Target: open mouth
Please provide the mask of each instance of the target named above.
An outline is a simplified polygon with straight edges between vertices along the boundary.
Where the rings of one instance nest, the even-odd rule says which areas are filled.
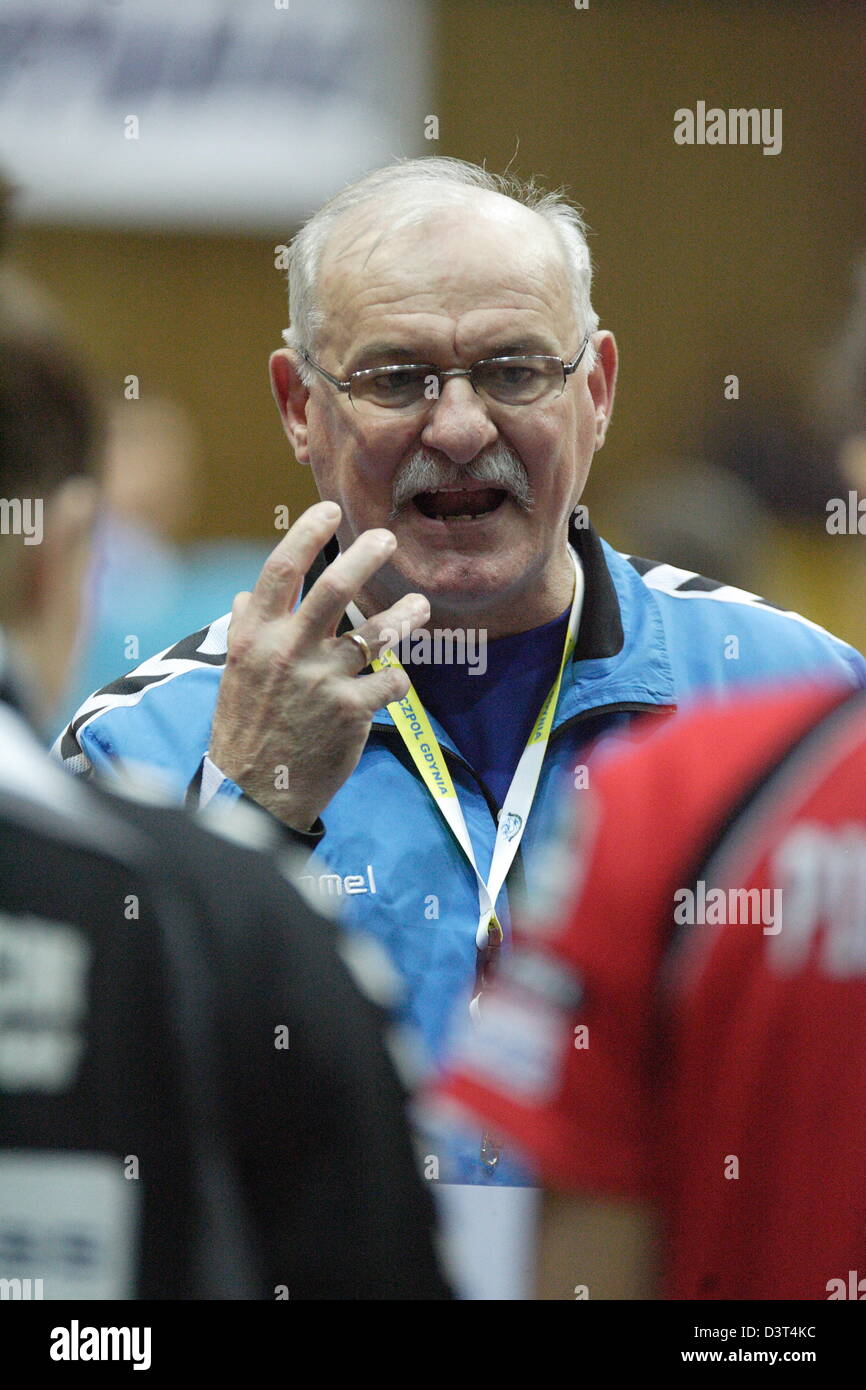
[[[413,499],[413,504],[425,517],[447,521],[471,521],[490,514],[500,507],[508,495],[504,490],[496,488],[484,488],[458,491],[439,491],[418,493]]]

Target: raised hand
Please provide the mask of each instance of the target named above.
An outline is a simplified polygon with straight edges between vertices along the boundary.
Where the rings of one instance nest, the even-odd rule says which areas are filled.
[[[307,571],[322,548],[335,533],[342,513],[336,503],[320,501],[301,515],[267,559],[252,593],[239,593],[233,604],[227,658],[212,728],[209,755],[218,768],[257,802],[292,828],[307,831],[358,764],[376,709],[407,694],[408,678],[401,672],[389,669],[360,676],[366,662],[362,644],[334,634],[346,607],[396,549],[396,537],[384,528],[365,532],[326,569],[294,612]],[[376,657],[396,631],[403,633],[424,625],[431,615],[428,600],[418,593],[405,595],[389,609],[368,619],[357,630]]]

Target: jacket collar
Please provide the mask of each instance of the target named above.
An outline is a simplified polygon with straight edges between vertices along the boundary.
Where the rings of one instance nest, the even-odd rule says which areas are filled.
[[[613,657],[622,650],[624,637],[620,608],[614,584],[606,562],[600,539],[592,526],[577,528],[573,518],[569,528],[569,541],[578,555],[584,572],[585,596],[577,638],[572,660],[577,661]]]
[[[661,611],[652,594],[631,564],[588,527],[571,531],[569,537],[584,566],[585,584],[584,609],[573,660],[564,675],[553,728],[576,716],[605,706],[676,706],[676,688]]]

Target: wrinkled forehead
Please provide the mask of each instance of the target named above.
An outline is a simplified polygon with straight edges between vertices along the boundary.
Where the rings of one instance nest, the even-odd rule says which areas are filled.
[[[356,208],[339,219],[326,243],[319,268],[318,300],[324,321],[319,347],[329,346],[341,358],[365,337],[391,332],[447,335],[460,330],[506,332],[548,333],[565,347],[575,335],[573,292],[564,250],[553,228],[542,216],[499,194],[473,189],[470,196],[432,206],[382,200]]]

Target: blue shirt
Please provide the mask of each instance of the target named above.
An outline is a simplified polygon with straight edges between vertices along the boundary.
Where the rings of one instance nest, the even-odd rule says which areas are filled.
[[[558,673],[564,647],[571,605],[557,618],[538,627],[489,642],[486,647],[487,667],[483,673],[466,663],[452,664],[407,665],[407,672],[427,711],[440,722],[501,808],[540,708]]]

